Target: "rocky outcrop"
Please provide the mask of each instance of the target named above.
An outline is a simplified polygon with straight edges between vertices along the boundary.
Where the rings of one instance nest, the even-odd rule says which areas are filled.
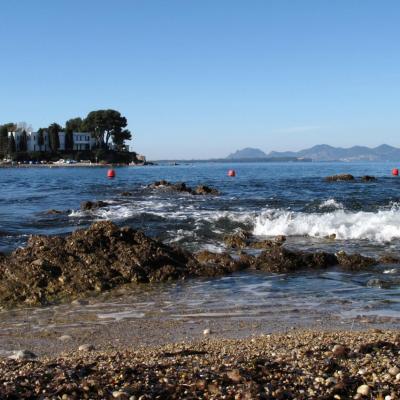
[[[241,229],[236,232],[232,234],[224,236],[224,243],[228,248],[237,249],[249,248],[258,249],[264,249],[272,247],[278,245],[278,246],[282,245],[286,241],[286,237],[282,235],[277,236],[274,240],[267,239],[259,241],[260,240],[254,240],[250,232]]]
[[[218,190],[205,185],[200,185],[193,189],[188,186],[184,182],[172,183],[168,181],[164,180],[160,180],[153,183],[148,186],[149,188],[154,189],[164,189],[184,193],[188,193],[194,195],[218,195],[220,194]]]
[[[353,175],[349,174],[339,174],[337,175],[329,176],[324,179],[329,182],[344,181],[354,181],[355,179]]]
[[[106,202],[102,201],[85,201],[81,203],[80,207],[82,211],[86,211],[91,210],[102,208],[108,206],[108,205]]]
[[[339,265],[347,269],[356,271],[369,268],[376,263],[374,259],[357,254],[314,252],[315,253],[291,250],[283,247],[284,237],[256,243],[264,250],[257,256],[240,252],[234,256],[227,253],[215,253],[204,251],[194,254],[150,238],[140,231],[127,227],[120,228],[108,221],[96,222],[87,229],[82,229],[64,237],[31,236],[25,248],[18,249],[9,255],[0,255],[0,306],[49,304],[54,301],[70,300],[92,292],[101,292],[131,283],[139,284],[205,276],[209,277],[228,274],[249,268],[274,273],[288,273],[303,270],[314,270]],[[252,243],[247,233],[239,232],[235,240],[231,237],[232,245],[239,249],[243,241],[247,246]]]
[[[24,303],[29,304],[45,304],[55,299],[72,298],[90,291],[103,291],[131,282],[141,282],[164,281],[184,277],[190,274],[186,265],[196,263],[190,254],[147,237],[142,232],[127,228],[119,228],[111,222],[98,222],[86,230],[79,230],[64,238],[58,237],[32,236],[25,248],[16,250],[10,255],[0,260],[0,304]]]
[[[229,248],[237,249],[241,249],[247,247],[251,236],[250,232],[248,232],[242,229],[241,229],[236,232],[232,234],[226,235],[224,238],[224,244]]]
[[[337,264],[337,260],[334,254],[322,252],[311,253],[298,251],[293,251],[285,248],[279,245],[276,245],[264,251],[258,256],[254,266],[255,269],[269,272],[284,273],[307,269],[317,269],[326,268]]]
[[[384,264],[400,264],[400,258],[393,256],[389,254],[383,254],[379,259],[379,263]]]
[[[348,254],[342,251],[336,253],[337,263],[344,268],[350,270],[355,271],[362,270],[377,264],[377,261],[373,258],[363,256],[359,254]]]
[[[243,258],[235,260],[229,254],[225,253],[214,253],[207,251],[202,251],[194,255],[197,262],[194,266],[194,268],[189,267],[191,274],[201,276],[212,276],[225,275],[248,268],[250,264],[248,260]]]
[[[199,185],[193,190],[193,194],[200,195],[218,195],[220,194],[218,190],[205,185]]]

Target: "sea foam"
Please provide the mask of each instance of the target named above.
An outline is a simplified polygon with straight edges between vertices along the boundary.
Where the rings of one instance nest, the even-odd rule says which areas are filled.
[[[323,237],[335,234],[337,239],[343,240],[348,239],[369,240],[379,242],[385,242],[400,238],[400,211],[396,206],[389,210],[380,210],[376,212],[363,212],[365,211],[354,212],[338,209],[332,212],[322,213],[310,213],[296,212],[284,210],[265,210],[256,218],[254,226],[254,235],[276,235],[299,236]]]

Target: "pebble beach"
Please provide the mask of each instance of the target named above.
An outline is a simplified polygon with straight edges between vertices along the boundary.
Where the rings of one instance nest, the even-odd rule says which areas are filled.
[[[142,347],[137,343],[124,348],[105,350],[92,345],[84,345],[71,352],[45,357],[38,357],[28,352],[15,353],[11,359],[0,361],[0,399],[27,398],[58,399],[217,399],[398,399],[400,395],[400,334],[395,331],[374,330],[348,332],[350,331],[329,332],[294,330],[281,334],[262,335],[240,340],[224,339],[213,339],[211,331],[203,331],[204,339],[192,342],[184,341],[168,345]]]

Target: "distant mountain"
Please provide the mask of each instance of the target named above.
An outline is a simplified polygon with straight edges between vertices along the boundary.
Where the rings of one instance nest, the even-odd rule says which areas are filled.
[[[226,158],[231,159],[244,159],[261,158],[265,158],[268,156],[262,150],[253,148],[244,148],[244,149],[236,151],[236,152],[231,154]]]
[[[371,148],[363,146],[354,146],[350,148],[343,148],[322,144],[296,152],[289,151],[285,152],[280,152],[272,151],[268,154],[266,154],[260,150],[256,149],[250,149],[258,152],[256,157],[247,155],[243,156],[241,152],[246,150],[238,151],[228,157],[237,159],[244,158],[306,158],[311,159],[314,161],[400,161],[400,149],[384,144],[374,148]],[[261,153],[265,155],[262,156],[258,155]]]

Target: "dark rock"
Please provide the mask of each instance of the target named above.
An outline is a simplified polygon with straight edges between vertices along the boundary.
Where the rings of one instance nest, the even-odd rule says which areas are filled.
[[[339,265],[346,269],[354,271],[362,270],[377,264],[376,260],[372,258],[363,256],[359,254],[348,254],[342,251],[341,251],[336,254],[336,256]]]
[[[241,258],[238,260],[233,259],[229,254],[225,253],[214,253],[207,251],[202,251],[195,254],[194,256],[197,262],[194,268],[189,265],[190,271],[193,275],[206,276],[213,276],[224,275],[241,270],[245,269],[249,267],[249,259],[245,258]]]
[[[171,190],[176,192],[187,193],[195,195],[218,195],[219,191],[213,188],[211,188],[205,185],[201,185],[197,186],[194,190],[186,185],[184,182],[172,183],[165,180],[160,180],[162,181],[157,181],[147,186],[152,189],[164,189]]]
[[[354,181],[354,176],[350,174],[339,174],[337,175],[329,176],[324,179],[329,182],[344,181]]]
[[[247,247],[251,234],[248,232],[241,229],[233,234],[227,235],[224,238],[224,242],[227,247],[238,249],[242,248]]]
[[[325,268],[337,264],[336,257],[332,254],[323,252],[309,253],[289,250],[279,245],[276,245],[262,252],[258,257],[255,264],[255,268],[264,271],[281,273],[292,272],[303,269],[318,269]]]
[[[132,193],[127,191],[125,191],[121,193],[121,196],[127,197],[132,196]]]
[[[205,185],[199,185],[194,189],[193,194],[200,195],[218,195],[220,194],[218,190],[214,188],[209,187]]]
[[[64,212],[64,211],[53,209],[46,211],[45,214],[50,215],[56,215],[63,214]]]
[[[264,249],[282,245],[286,239],[286,237],[282,235],[278,236],[273,240],[267,239],[259,241],[253,240],[251,233],[243,230],[239,230],[239,231],[230,235],[226,235],[224,238],[224,242],[227,247],[237,249],[247,248],[245,247],[256,249]]]
[[[85,211],[92,210],[105,207],[109,205],[105,202],[101,201],[83,201],[80,206],[81,210]]]
[[[362,175],[361,180],[364,182],[369,182],[378,180],[375,178],[377,177],[367,175],[363,176]]]
[[[394,256],[388,255],[384,255],[380,257],[378,261],[381,264],[400,264],[400,259]]]
[[[179,183],[174,183],[169,185],[169,188],[175,191],[180,192],[192,193],[192,189],[186,186],[187,185],[183,182],[177,182]]]
[[[254,249],[265,249],[270,248],[276,246],[281,246],[283,243],[280,239],[279,237],[277,241],[277,239],[273,240],[265,239],[267,240],[257,241],[251,241],[248,243],[248,247],[250,247]]]
[[[44,304],[65,298],[75,298],[79,295],[92,291],[104,291],[131,282],[141,282],[164,281],[196,274],[197,263],[190,254],[147,237],[142,232],[127,228],[119,228],[111,222],[97,222],[86,230],[79,230],[66,237],[31,236],[26,247],[15,251],[10,255],[0,260],[0,304],[7,305],[22,303],[27,304]],[[186,267],[190,263],[192,272]]]

